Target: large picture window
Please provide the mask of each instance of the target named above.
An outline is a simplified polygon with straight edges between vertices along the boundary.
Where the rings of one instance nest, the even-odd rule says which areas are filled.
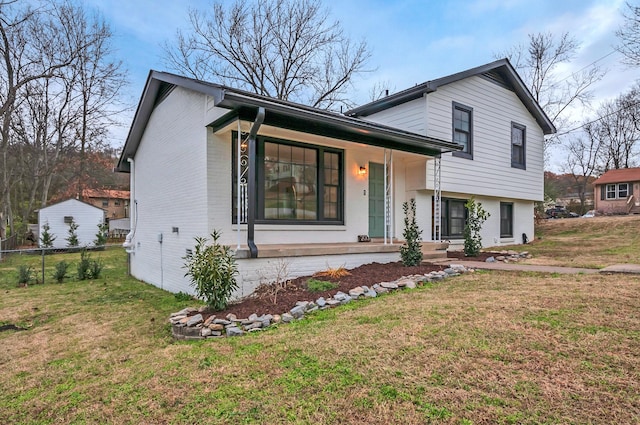
[[[261,222],[282,223],[298,223],[303,222],[318,223],[325,222],[334,224],[343,220],[343,168],[342,163],[343,151],[336,149],[269,138],[257,138],[257,204],[256,219]],[[234,174],[233,196],[234,214],[237,214],[237,178]],[[242,186],[240,206],[247,205],[246,199],[248,191]],[[234,148],[234,165],[237,161],[237,144]],[[238,221],[234,215],[234,222]]]
[[[453,123],[452,122],[453,132],[453,141],[463,146],[462,151],[454,152],[454,155],[467,158],[472,158],[473,148],[473,109],[453,101],[452,109]]]

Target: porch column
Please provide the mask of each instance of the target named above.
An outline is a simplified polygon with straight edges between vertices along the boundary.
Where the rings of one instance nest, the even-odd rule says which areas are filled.
[[[439,155],[434,158],[434,199],[433,212],[434,210],[433,219],[433,240],[437,242],[441,242],[441,156]]]
[[[257,258],[258,254],[258,250],[254,240],[254,229],[257,199],[257,193],[256,180],[257,176],[256,171],[257,164],[256,153],[256,137],[258,130],[264,119],[265,115],[265,111],[263,107],[259,107],[257,113],[256,118],[251,128],[248,140],[248,183],[248,200],[247,204],[248,208],[247,221],[247,244],[249,248],[251,258]]]

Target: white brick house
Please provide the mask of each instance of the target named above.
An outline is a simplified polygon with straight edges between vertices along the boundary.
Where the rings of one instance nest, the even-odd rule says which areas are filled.
[[[352,267],[373,261],[386,262],[399,260],[397,237],[402,234],[402,203],[413,197],[418,201],[418,213],[426,242],[437,238],[433,196],[443,194],[443,238],[450,239],[460,222],[456,214],[460,201],[475,195],[492,214],[483,231],[486,245],[519,243],[518,232],[533,236],[533,202],[542,198],[542,136],[555,130],[509,63],[504,60],[412,88],[341,115],[162,72],[151,71],[117,168],[131,174],[131,229],[129,249],[133,276],[174,292],[190,290],[182,266],[187,250],[193,247],[195,236],[207,236],[215,229],[222,230],[223,242],[237,249],[241,288],[237,296],[248,295],[279,261],[286,261],[293,276],[341,265]],[[512,150],[522,152],[525,164],[511,164]],[[469,149],[459,143],[466,136],[472,151],[454,157],[452,152]],[[359,234],[381,239],[372,243],[357,243]],[[441,179],[434,179],[433,163],[441,163]],[[466,118],[472,129],[462,129],[459,124]],[[513,142],[512,135],[522,137],[522,143]],[[510,226],[511,236],[501,232]]]

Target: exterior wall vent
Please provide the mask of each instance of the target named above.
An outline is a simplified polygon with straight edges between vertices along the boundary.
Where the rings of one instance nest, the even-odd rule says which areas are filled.
[[[73,219],[73,216],[64,216],[64,223],[68,224],[72,223]]]

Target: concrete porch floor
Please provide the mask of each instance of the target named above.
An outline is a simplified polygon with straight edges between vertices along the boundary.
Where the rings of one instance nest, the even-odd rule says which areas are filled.
[[[396,240],[391,243],[384,244],[382,240],[374,239],[370,242],[336,243],[280,244],[257,244],[258,252],[258,258],[267,258],[290,257],[314,256],[377,253],[390,253],[399,252],[403,242]],[[424,259],[446,258],[446,250],[449,244],[445,242],[422,242],[422,250]],[[241,259],[250,258],[250,253],[247,246],[241,246],[236,252],[236,258]]]

